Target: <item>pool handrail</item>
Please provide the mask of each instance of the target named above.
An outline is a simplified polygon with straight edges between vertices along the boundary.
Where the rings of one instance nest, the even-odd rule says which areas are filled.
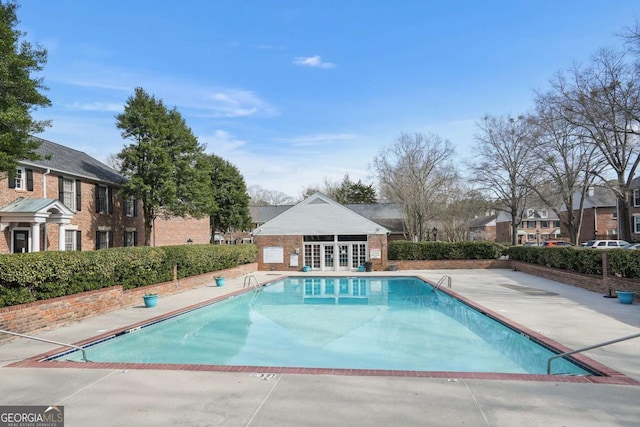
[[[555,355],[549,358],[547,362],[547,375],[551,375],[551,361],[557,358],[562,358],[569,355],[601,347],[612,344],[631,339],[640,337],[640,333],[637,334],[635,334],[611,340],[597,344],[581,348],[571,351]]]
[[[259,286],[259,284],[256,278],[253,274],[250,274],[244,277],[243,288],[252,286],[257,289]]]
[[[435,285],[433,290],[434,292],[440,288],[445,281],[446,279],[447,283],[447,287],[450,288],[452,287],[452,281],[451,277],[447,275],[443,275],[439,280],[436,285]]]
[[[23,334],[0,329],[0,333],[2,333],[20,337],[34,340],[54,344],[74,348],[82,352],[82,359],[86,362],[90,362],[86,356],[86,350],[82,347],[71,344],[46,339]]]

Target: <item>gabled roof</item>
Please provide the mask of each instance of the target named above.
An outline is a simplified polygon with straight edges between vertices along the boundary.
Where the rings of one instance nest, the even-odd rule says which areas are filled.
[[[587,194],[585,198],[583,207],[586,209],[590,209],[596,207],[616,207],[616,196],[610,188],[602,186],[594,186],[593,189],[592,195]],[[581,198],[581,192],[575,192],[574,197],[573,209],[578,210]],[[564,211],[567,208],[563,208]]]
[[[250,206],[249,209],[252,220],[253,223],[261,225],[268,221],[272,219],[294,206],[295,205],[280,205],[276,206]]]
[[[402,218],[402,214],[397,204],[387,203],[373,203],[371,204],[347,204],[343,206],[386,228],[392,233],[404,233],[404,222]],[[249,208],[253,223],[260,225],[269,221],[295,205],[280,205],[278,206],[250,206]]]
[[[316,235],[339,234],[364,234],[368,235],[379,234],[386,234],[390,231],[378,224],[341,205],[328,197],[320,193],[315,193],[256,229],[251,233],[255,236],[286,235]]]
[[[534,207],[524,209],[524,214],[522,218],[522,222],[529,221],[555,221],[560,220],[558,216],[552,209],[548,208],[532,208]],[[507,212],[503,211],[498,211],[496,218],[496,223],[511,222],[511,214]],[[527,216],[527,211],[530,209],[534,209],[531,216]],[[547,216],[542,216],[539,211],[546,210]]]
[[[30,138],[42,144],[34,151],[41,156],[40,160],[30,161],[21,161],[20,163],[27,166],[34,166],[73,176],[113,184],[120,185],[127,180],[115,170],[83,152],[76,150],[36,137]]]
[[[475,218],[470,222],[469,227],[472,228],[490,226],[495,226],[496,224],[496,220],[498,216],[497,214],[493,214],[491,215]]]

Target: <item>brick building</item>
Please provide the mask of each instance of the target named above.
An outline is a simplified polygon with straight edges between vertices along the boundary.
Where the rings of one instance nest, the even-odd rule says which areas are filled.
[[[640,177],[633,179],[631,186],[631,199],[630,216],[631,232],[632,240],[636,242],[640,241]]]
[[[386,228],[321,194],[316,193],[261,225],[252,232],[253,238],[258,247],[258,270],[296,271],[305,266],[318,271],[356,271],[367,262],[371,262],[373,269],[381,270],[387,265],[387,236],[389,232]]]
[[[618,239],[618,213],[616,196],[611,189],[601,186],[593,186],[588,189],[583,204],[583,218],[578,243],[585,242],[594,239]],[[577,193],[574,198],[574,215],[577,215],[581,197],[581,193]]]
[[[82,152],[48,141],[36,138],[42,145],[35,151],[41,156],[41,160],[20,162],[14,179],[10,179],[5,176],[0,182],[0,253],[13,253],[58,250],[92,250],[111,247],[135,246],[144,244],[144,221],[141,202],[134,200],[123,200],[117,193],[125,179],[115,170]],[[156,231],[157,241],[167,245],[174,241],[184,244],[190,237],[194,242],[209,241],[208,219],[203,224],[187,226],[172,220],[160,220]],[[163,236],[170,235],[172,240]]]
[[[469,228],[469,234],[470,240],[475,241],[496,241],[496,224],[497,214],[494,214],[476,218],[470,223]]]
[[[522,219],[517,229],[517,233],[516,244],[521,245],[527,243],[540,243],[545,240],[561,238],[560,220],[555,212],[548,208],[544,207],[529,207],[524,210]],[[496,234],[495,241],[501,243],[511,243],[512,230],[511,225],[511,215],[501,210],[497,215],[495,231]]]

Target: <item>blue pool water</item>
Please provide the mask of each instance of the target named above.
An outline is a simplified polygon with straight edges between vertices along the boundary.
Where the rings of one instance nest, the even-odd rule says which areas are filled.
[[[265,287],[257,295],[252,292],[204,307],[87,347],[87,355],[90,360],[98,362],[158,363],[398,370],[483,372],[545,374],[547,359],[555,354],[522,334],[498,322],[440,291],[434,292],[431,286],[420,279],[407,277],[332,278],[292,277]],[[553,373],[585,375],[591,374],[563,358],[553,362]],[[81,355],[73,352],[63,356],[64,360],[81,360]]]

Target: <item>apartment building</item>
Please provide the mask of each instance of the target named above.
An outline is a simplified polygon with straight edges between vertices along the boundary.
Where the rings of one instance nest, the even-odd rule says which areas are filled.
[[[20,162],[14,178],[4,177],[0,182],[0,253],[15,253],[57,250],[93,250],[106,248],[144,245],[144,221],[141,201],[123,199],[117,194],[125,180],[117,171],[84,153],[40,138],[35,138],[42,144],[36,151],[41,156],[41,160]],[[164,244],[186,244],[189,239],[195,243],[209,243],[208,219],[191,222],[176,221],[164,218],[158,221],[158,228],[153,235]],[[155,244],[152,238],[151,245]]]

